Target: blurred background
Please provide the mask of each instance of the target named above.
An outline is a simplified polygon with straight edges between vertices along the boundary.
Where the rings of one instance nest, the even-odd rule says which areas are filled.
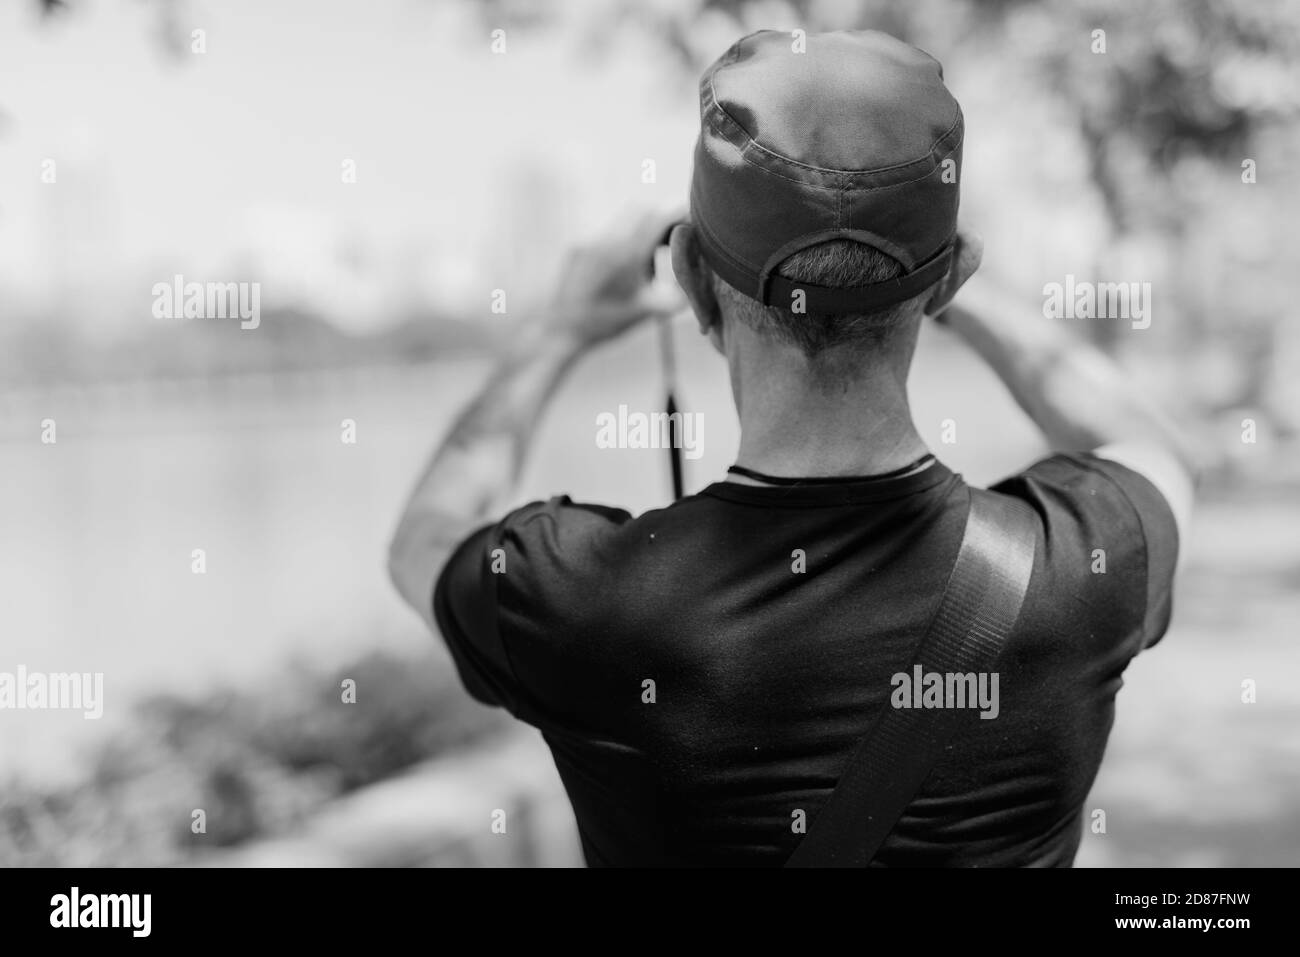
[[[1088,806],[1106,811],[1106,833],[1085,833],[1080,866],[1300,864],[1300,330],[1295,302],[1300,212],[1300,6],[1283,0],[1150,2],[610,0],[547,4],[460,0],[7,0],[0,16],[0,671],[103,672],[103,719],[56,711],[0,711],[0,865],[259,864],[580,864],[572,818],[540,737],[465,696],[440,645],[398,601],[383,570],[387,539],[416,471],[488,369],[493,349],[546,300],[563,251],[638,208],[685,202],[702,69],[746,31],[877,27],[936,55],[967,117],[962,214],[986,236],[986,267],[1037,308],[1046,283],[1077,279],[1152,283],[1152,325],[1064,319],[1117,357],[1203,442],[1213,457],[1165,643],[1130,666],[1106,760]],[[670,499],[662,452],[595,448],[595,414],[618,407],[658,409],[663,390],[654,334],[647,329],[605,348],[578,367],[547,417],[518,500],[561,493],[642,511]],[[917,427],[947,463],[981,485],[1020,469],[1045,449],[988,371],[940,331],[925,330],[911,383]],[[725,371],[684,319],[678,323],[679,404],[706,417],[704,457],[686,463],[688,493],[722,476],[737,447]],[[259,282],[262,322],[154,318],[152,286],[179,274],[188,281]],[[509,835],[490,833],[489,814],[507,808]],[[959,442],[940,443],[943,419],[959,421]]]

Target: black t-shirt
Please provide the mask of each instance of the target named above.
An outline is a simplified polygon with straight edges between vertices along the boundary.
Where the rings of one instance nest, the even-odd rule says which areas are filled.
[[[543,731],[574,809],[589,865],[782,865],[799,840],[798,818],[811,825],[855,748],[895,691],[890,676],[907,671],[951,571],[963,532],[968,499],[961,477],[937,462],[919,473],[893,478],[769,487],[720,482],[674,504],[634,518],[624,510],[575,503],[565,496],[525,506],[467,538],[449,561],[434,592],[435,615],[468,691]],[[1159,640],[1167,627],[1178,534],[1168,504],[1147,479],[1125,467],[1089,454],[1055,454],[992,489],[1031,504],[1042,524],[1033,576],[1019,623],[1000,660],[998,717],[966,723],[874,860],[880,866],[1069,866],[1080,842],[1085,801],[1102,759],[1123,671],[1135,653]]]

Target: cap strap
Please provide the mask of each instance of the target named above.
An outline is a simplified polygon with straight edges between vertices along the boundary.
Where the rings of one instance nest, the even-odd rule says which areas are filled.
[[[824,286],[791,280],[774,273],[768,275],[760,300],[763,304],[781,306],[791,310],[798,300],[797,294],[802,293],[802,312],[829,314],[858,314],[873,311],[902,302],[917,295],[946,275],[952,258],[953,244],[949,241],[933,256],[910,273],[885,281],[850,287]]]

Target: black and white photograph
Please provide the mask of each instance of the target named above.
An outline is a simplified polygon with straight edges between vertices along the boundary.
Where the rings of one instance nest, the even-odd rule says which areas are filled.
[[[1073,869],[1028,887],[1116,938],[1166,929],[1250,939],[1255,874],[1300,865],[1300,218],[1300,4],[1268,0],[3,0],[0,19],[0,868],[13,886],[51,885],[9,923],[128,940],[185,931],[165,886],[276,887],[274,872],[434,869]]]

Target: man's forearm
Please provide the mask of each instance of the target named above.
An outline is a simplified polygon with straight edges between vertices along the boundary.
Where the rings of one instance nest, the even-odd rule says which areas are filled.
[[[570,338],[530,333],[513,342],[475,398],[458,417],[411,493],[406,511],[439,511],[474,518],[482,517],[495,502],[513,488],[539,420],[565,373],[582,352],[582,346]]]
[[[463,412],[413,489],[389,547],[389,575],[406,601],[431,625],[433,588],[450,551],[513,489],[539,420],[564,375],[578,357],[596,344],[615,338],[642,321],[666,317],[682,307],[680,293],[660,294],[651,286],[653,256],[670,226],[682,222],[683,210],[641,214],[595,244],[574,248],[565,262],[548,317],[532,323],[513,343],[486,385]]]
[[[542,413],[568,369],[586,348],[576,337],[549,333],[539,326],[513,342],[473,401],[462,412],[415,485],[399,521],[389,551],[389,569],[395,585],[409,603],[428,620],[432,583],[448,552],[514,487]]]
[[[1177,428],[1132,382],[1116,363],[1095,348],[1020,304],[1011,302],[987,285],[972,284],[943,315],[944,323],[962,338],[994,369],[1027,415],[1037,424],[1054,451],[1089,451],[1107,445],[1136,442],[1156,443],[1176,455],[1190,472],[1196,469],[1195,455]]]

